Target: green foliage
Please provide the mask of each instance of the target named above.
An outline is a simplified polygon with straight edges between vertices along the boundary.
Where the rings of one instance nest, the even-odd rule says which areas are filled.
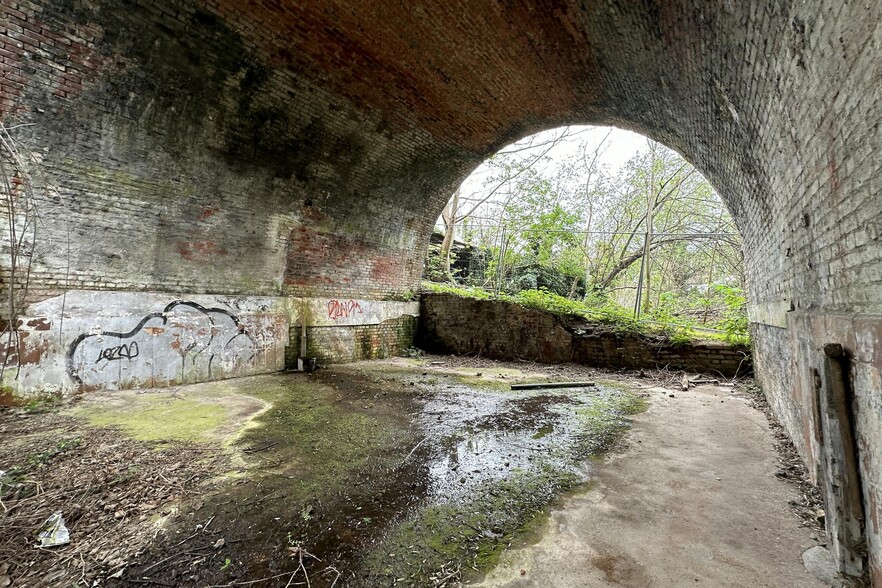
[[[528,308],[532,308],[547,311],[557,315],[568,316],[584,316],[587,310],[584,304],[578,301],[572,300],[548,291],[538,290],[525,290],[518,293],[514,298],[516,302]]]
[[[544,146],[533,150],[533,137],[493,156],[484,166],[485,193],[470,196],[483,204],[470,210],[480,222],[473,226],[463,217],[461,234],[479,254],[481,269],[455,279],[461,283],[485,289],[497,285],[512,302],[564,315],[579,315],[607,324],[615,330],[653,332],[677,341],[700,338],[714,338],[742,344],[749,341],[743,292],[738,286],[744,282],[739,240],[734,222],[708,181],[674,151],[651,141],[614,173],[601,164],[586,139],[565,155],[551,156]],[[643,312],[639,325],[632,317],[645,248],[649,208],[652,224],[651,252],[640,305]],[[426,278],[435,281],[452,280],[429,259]],[[481,222],[497,228],[490,232],[476,231]],[[480,288],[477,293],[452,292],[473,297],[488,297]],[[545,146],[548,134],[535,144]]]
[[[428,282],[422,282],[423,291],[452,294],[466,298],[485,300],[493,298],[492,293],[477,288],[465,287],[461,287],[453,284]]]
[[[429,246],[424,273],[424,279],[436,282],[444,282],[448,281],[450,277],[445,269],[445,261],[441,251],[441,244],[433,244]],[[456,259],[456,252],[450,251],[451,267]]]
[[[669,293],[660,297],[662,303],[656,306],[647,318],[649,322],[635,320],[631,310],[601,295],[593,294],[582,301],[570,299],[548,291],[535,289],[523,290],[514,295],[500,294],[496,299],[519,304],[525,307],[548,312],[560,316],[578,317],[605,325],[616,332],[663,336],[674,344],[686,344],[701,339],[723,340],[734,345],[750,345],[750,340],[746,328],[747,321],[738,317],[740,299],[743,305],[743,296],[738,288],[720,289],[726,293],[733,305],[732,312],[735,318],[729,323],[742,330],[732,330],[719,333],[703,330],[696,318],[676,313],[674,309],[678,297]],[[494,299],[493,293],[481,289],[428,282],[423,282],[423,290],[429,292],[451,294],[466,298],[482,300]],[[714,328],[720,327],[714,323]]]
[[[741,289],[719,284],[715,286],[717,293],[722,296],[723,302],[725,306],[723,317],[719,322],[719,326],[726,333],[726,340],[732,343],[749,344],[748,321],[746,314],[746,300]]]
[[[414,290],[407,290],[399,292],[390,294],[383,297],[383,301],[390,301],[409,302],[414,301],[418,299],[418,292]]]

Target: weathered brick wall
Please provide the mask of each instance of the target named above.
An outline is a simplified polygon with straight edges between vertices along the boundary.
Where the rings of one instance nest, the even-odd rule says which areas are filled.
[[[412,346],[419,305],[415,302],[247,296],[193,295],[178,299],[165,293],[89,291],[74,290],[30,305],[20,319],[16,339],[3,338],[0,347],[0,364],[8,366],[0,373],[3,395],[24,398],[37,393],[169,386],[279,371],[294,366],[300,350],[299,327],[305,319],[309,336],[308,352],[329,363],[393,356]]]
[[[255,52],[258,32],[251,23],[219,15],[241,11],[183,1],[118,3],[109,1],[92,3],[6,1],[0,5],[0,57],[2,64],[0,118],[41,162],[29,165],[36,181],[48,187],[37,194],[41,235],[35,240],[30,286],[35,295],[67,289],[135,289],[188,293],[389,297],[414,289],[422,266],[412,252],[425,247],[428,231],[426,211],[409,209],[400,188],[381,178],[408,174],[420,165],[416,159],[440,157],[448,147],[429,144],[427,134],[409,130],[410,155],[391,153],[404,138],[375,131],[384,121],[354,114],[351,103],[278,66],[273,57]],[[430,193],[449,179],[424,184]]]
[[[425,294],[421,297],[420,320],[417,341],[420,346],[429,350],[444,353],[471,354],[500,359],[519,359],[549,363],[573,362],[606,369],[656,369],[668,367],[727,377],[750,374],[752,369],[750,349],[718,342],[709,342],[675,345],[657,338],[613,332],[607,327],[559,317],[547,312],[526,308],[514,303],[490,300],[475,300],[447,294]]]
[[[408,349],[413,347],[418,321],[417,317],[404,315],[396,319],[391,319],[375,324],[346,327],[315,327],[307,329],[307,357],[315,357],[320,365],[384,358],[401,355]],[[290,336],[292,343],[286,358],[287,369],[296,368],[299,350],[301,327],[291,327]]]
[[[858,437],[874,578],[882,584],[882,360],[878,354],[882,285],[879,152],[882,147],[880,65],[882,2],[654,1],[484,3],[460,0],[425,5],[397,1],[155,0],[0,0],[0,119],[38,156],[40,232],[25,248],[33,260],[32,300],[68,289],[157,291],[171,294],[336,296],[363,299],[397,298],[414,289],[430,226],[454,186],[481,160],[511,140],[542,128],[571,123],[609,123],[643,132],[682,152],[714,183],[730,208],[743,235],[760,379],[779,415],[811,466],[816,460],[817,426],[806,407],[815,392],[807,383],[825,342],[839,336],[853,362]],[[9,284],[9,264],[3,263],[0,276]]]

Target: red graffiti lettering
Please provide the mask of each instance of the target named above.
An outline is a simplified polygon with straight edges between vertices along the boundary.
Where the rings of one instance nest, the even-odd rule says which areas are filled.
[[[347,317],[357,314],[363,314],[360,304],[354,300],[342,301],[336,299],[328,301],[328,318],[335,320],[342,317]]]

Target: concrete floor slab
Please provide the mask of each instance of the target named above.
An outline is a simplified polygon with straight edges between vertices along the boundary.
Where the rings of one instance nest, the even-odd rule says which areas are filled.
[[[636,587],[731,587],[820,588],[826,586],[806,571],[801,560],[802,551],[815,545],[811,530],[799,527],[799,519],[787,509],[788,500],[798,498],[793,486],[775,477],[778,458],[766,416],[748,404],[748,399],[732,394],[730,389],[704,385],[688,392],[676,391],[676,395],[653,394],[650,410],[636,417],[627,451],[611,456],[596,468],[596,482],[590,491],[571,498],[553,512],[538,544],[508,550],[498,567],[479,585],[485,588],[581,588],[615,586]]]

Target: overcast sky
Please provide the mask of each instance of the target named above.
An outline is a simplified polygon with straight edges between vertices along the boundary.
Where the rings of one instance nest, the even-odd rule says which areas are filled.
[[[575,135],[568,137],[549,150],[546,156],[552,162],[566,158],[578,152],[580,145],[587,143],[589,150],[593,151],[609,132],[600,161],[601,165],[608,166],[610,172],[615,173],[624,163],[638,152],[647,150],[647,140],[644,136],[628,131],[612,127],[573,126],[569,131]],[[543,132],[521,140],[501,150],[518,149],[528,144],[532,139],[533,144],[539,146],[517,152],[519,156],[527,161],[549,147],[541,145],[561,135],[564,129],[560,128]],[[481,194],[490,169],[483,163],[462,183],[461,200],[466,201]],[[444,224],[439,221],[439,227]]]
[[[601,164],[609,167],[611,172],[614,172],[639,151],[647,150],[647,137],[632,132],[612,127],[601,127],[575,126],[570,128],[576,135],[563,140],[548,152],[547,157],[553,161],[568,157],[576,152],[582,143],[587,143],[592,151],[608,133],[611,133],[605,144],[604,151],[601,157]],[[468,196],[480,190],[488,172],[486,165],[482,164],[462,184],[462,196]],[[554,129],[525,138],[503,149],[503,151],[525,144],[532,139],[534,144],[546,143],[562,133],[563,129]],[[532,158],[548,146],[519,152],[524,159]]]

